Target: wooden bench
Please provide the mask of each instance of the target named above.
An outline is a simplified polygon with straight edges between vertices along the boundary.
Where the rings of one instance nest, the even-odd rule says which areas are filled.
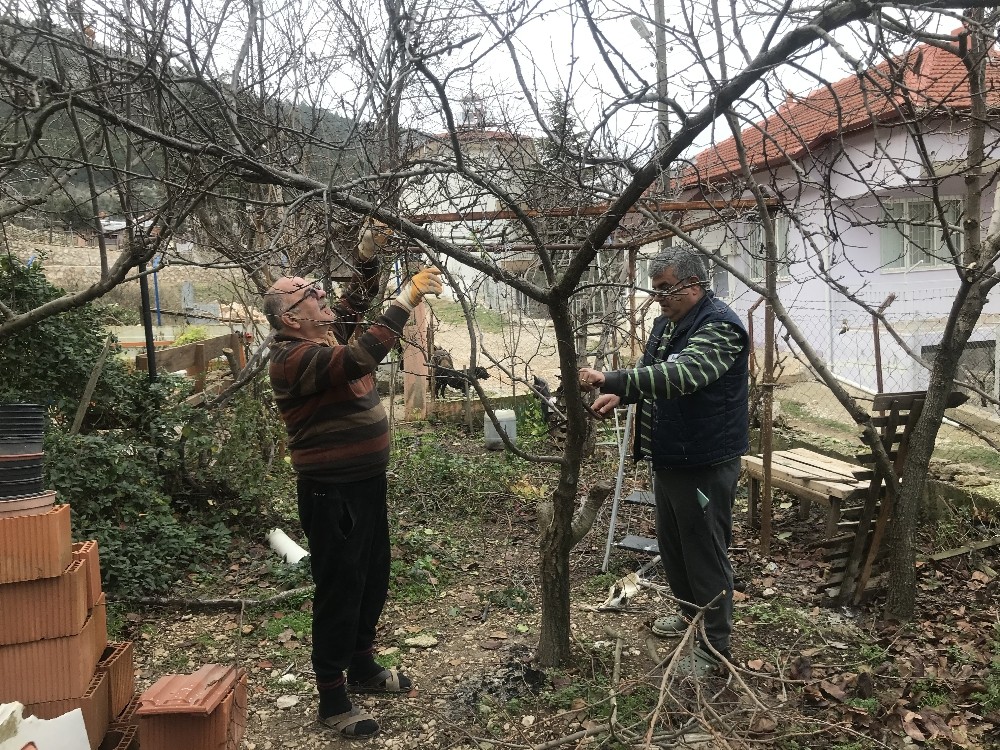
[[[803,448],[772,452],[771,475],[772,487],[778,488],[798,498],[800,518],[805,518],[813,501],[824,503],[828,508],[825,532],[828,537],[836,534],[842,508],[846,505],[857,502],[864,498],[870,485],[871,469],[843,461]],[[748,475],[749,520],[755,529],[759,522],[759,506],[763,476],[763,457],[759,455],[743,456],[742,465]]]

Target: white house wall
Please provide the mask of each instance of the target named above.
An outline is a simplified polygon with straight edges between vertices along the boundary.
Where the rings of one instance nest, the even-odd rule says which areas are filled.
[[[897,297],[887,310],[887,318],[906,331],[905,341],[917,350],[940,340],[943,321],[951,307],[957,285],[953,267],[881,269],[880,206],[869,186],[880,185],[879,195],[887,201],[929,197],[929,191],[905,186],[906,180],[920,181],[920,169],[912,142],[897,130],[892,133],[882,128],[878,149],[870,132],[849,138],[838,155],[836,174],[831,176],[830,188],[837,201],[837,216],[829,216],[817,184],[819,176],[815,165],[828,163],[842,145],[833,143],[802,165],[807,175],[800,182],[790,166],[779,170],[770,182],[787,200],[792,199],[803,227],[789,226],[786,246],[794,258],[789,278],[779,281],[779,297],[807,339],[840,377],[874,391],[876,387],[874,345],[871,317],[816,277],[815,253],[821,252],[840,283],[865,302],[877,307],[893,292]],[[926,371],[911,360],[884,330],[880,340],[885,390],[906,390],[926,387]],[[939,133],[925,136],[937,165],[962,159],[966,134],[942,121]],[[760,296],[731,276],[727,301],[744,320]],[[994,341],[1000,310],[1000,295],[993,295],[984,312],[984,320],[972,341]],[[965,190],[960,176],[943,181],[939,191],[943,197],[962,198]],[[727,260],[749,273],[748,260],[729,238]],[[992,209],[993,195],[988,193],[980,206],[985,231]],[[763,305],[756,311],[755,330],[759,340],[763,327]],[[988,160],[1000,156],[996,143],[988,140]],[[810,235],[818,248],[805,243],[803,233]],[[838,237],[834,245],[827,241],[832,229]],[[894,170],[902,163],[905,180]],[[779,347],[786,348],[779,336]],[[715,238],[710,245],[720,246]]]
[[[450,173],[410,181],[401,192],[401,203],[407,213],[464,213],[505,209],[497,197],[461,175]],[[531,141],[508,136],[495,139],[487,137],[482,140],[471,139],[462,141],[463,155],[478,172],[515,197],[525,190],[524,182],[519,173],[525,170],[533,156],[534,148]],[[436,236],[471,253],[481,256],[480,247],[499,243],[501,232],[511,223],[507,221],[435,222],[426,225],[426,229]],[[508,306],[503,290],[478,270],[466,266],[451,258],[443,258],[443,264],[465,293],[478,303],[494,309],[506,310]],[[450,144],[442,142],[427,142],[417,155],[421,158],[454,161]],[[446,286],[445,296],[454,298],[453,290]]]

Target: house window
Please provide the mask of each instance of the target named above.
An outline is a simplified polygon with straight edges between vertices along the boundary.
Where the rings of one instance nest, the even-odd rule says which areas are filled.
[[[766,256],[765,235],[762,222],[755,219],[748,222],[745,251],[747,255],[747,266],[750,277],[756,281],[763,281],[765,277]],[[793,260],[787,249],[787,239],[789,224],[787,216],[776,216],[774,220],[774,225],[776,248],[776,257],[778,261],[778,278],[790,278],[790,265]]]
[[[724,299],[729,297],[729,274],[725,267],[713,262],[711,272],[712,284],[712,288],[716,296]]]
[[[939,215],[934,202],[915,200],[885,203],[882,208],[881,229],[881,263],[883,269],[913,269],[919,267],[938,267],[951,264],[951,254],[947,246]],[[950,236],[958,252],[962,253],[964,236],[958,228],[963,214],[963,203],[959,200],[948,200],[941,204],[944,217],[950,229]]]
[[[637,258],[636,271],[636,281],[639,286],[644,287],[650,281],[649,270],[652,258]]]

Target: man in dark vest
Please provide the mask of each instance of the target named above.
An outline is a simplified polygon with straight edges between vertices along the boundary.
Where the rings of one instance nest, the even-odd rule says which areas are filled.
[[[708,646],[701,642],[679,665],[687,672],[702,675],[718,665],[717,654],[729,658],[732,611],[733,571],[728,555],[732,534],[732,511],[742,455],[748,450],[748,335],[738,316],[706,287],[707,272],[702,256],[689,247],[670,247],[655,258],[650,266],[651,286],[663,313],[655,321],[644,354],[635,368],[603,373],[590,368],[580,369],[580,383],[583,390],[601,389],[592,408],[605,415],[621,403],[638,403],[634,458],[652,460],[659,551],[674,598],[682,601],[680,614],[660,617],[652,625],[653,632],[661,636],[683,635],[690,619],[703,607]]]

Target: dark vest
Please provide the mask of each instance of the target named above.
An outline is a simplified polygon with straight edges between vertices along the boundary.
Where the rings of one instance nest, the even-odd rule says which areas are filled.
[[[661,338],[670,321],[664,315],[656,320],[641,365],[650,365],[682,350],[695,332],[707,323],[722,321],[732,324],[740,334],[743,347],[736,361],[722,377],[697,392],[671,399],[656,399],[653,404],[652,464],[658,468],[680,468],[708,466],[743,455],[749,449],[748,403],[748,376],[749,338],[742,322],[728,306],[709,292],[679,323],[668,342],[666,350],[661,350]]]

